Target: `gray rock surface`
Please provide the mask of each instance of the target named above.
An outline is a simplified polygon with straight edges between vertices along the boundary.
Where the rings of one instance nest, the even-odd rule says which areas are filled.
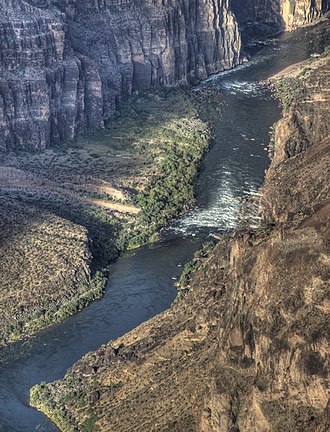
[[[135,91],[146,89],[156,85],[171,85],[196,82],[212,74],[239,64],[241,59],[241,39],[238,22],[242,28],[248,23],[258,23],[246,33],[246,39],[263,34],[304,25],[318,18],[330,8],[329,0],[94,0],[0,0],[0,151],[15,149],[41,149],[51,145],[74,139],[78,134],[88,130],[102,128],[114,112],[121,98],[125,98]]]
[[[76,135],[89,129],[104,128],[104,122],[111,117],[120,99],[129,95],[134,91],[149,88],[155,85],[172,85],[182,83],[193,83],[221,70],[233,67],[240,62],[241,43],[236,20],[230,9],[228,0],[141,0],[137,1],[117,0],[88,0],[84,1],[66,0],[0,0],[0,150],[19,149],[41,149],[50,145],[74,139]]]
[[[301,26],[309,24],[318,19],[324,14],[330,10],[330,0],[242,0],[231,0],[230,5],[240,25],[248,23],[256,23],[271,27],[275,30],[291,30]]]

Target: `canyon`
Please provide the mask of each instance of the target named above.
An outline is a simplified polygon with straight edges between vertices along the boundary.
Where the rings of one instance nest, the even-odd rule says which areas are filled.
[[[267,26],[270,33],[293,28],[315,21],[329,10],[329,0],[270,0],[243,2],[239,0],[204,1],[172,0],[146,0],[137,2],[113,0],[77,2],[73,0],[0,0],[0,41],[1,47],[0,70],[0,151],[40,149],[75,139],[78,135],[90,130],[103,129],[116,110],[119,102],[134,92],[159,85],[172,85],[197,82],[217,72],[234,67],[244,60],[240,31],[240,27],[252,22]]]
[[[235,431],[259,431],[326,432],[330,426],[329,397],[329,251],[329,153],[329,111],[330,55],[325,54],[318,59],[310,60],[276,76],[271,81],[283,103],[283,118],[276,124],[270,148],[274,156],[257,200],[261,221],[258,227],[243,226],[223,236],[212,251],[201,259],[201,264],[189,281],[189,292],[169,309],[116,340],[88,354],[70,368],[64,379],[49,384],[43,383],[31,389],[31,403],[47,415],[64,431],[184,431],[222,432]]]
[[[119,101],[136,91],[156,85],[169,85],[198,81],[217,71],[237,65],[240,61],[240,39],[236,21],[228,6],[228,1],[220,2],[219,6],[208,0],[200,4],[196,1],[143,1],[139,3],[127,1],[85,2],[64,1],[51,3],[17,1],[2,2],[1,23],[1,42],[2,46],[0,103],[1,135],[0,149],[41,149],[50,145],[74,139],[76,135],[90,129],[101,129],[115,111]]]
[[[212,105],[218,94],[215,90],[191,91],[191,87],[219,72],[249,66],[248,56],[263,38],[323,21],[323,28],[303,37],[313,57],[273,76],[268,83],[282,103],[282,117],[272,131],[268,150],[272,160],[262,188],[241,199],[241,213],[235,230],[221,229],[214,249],[198,253],[187,281],[172,307],[114,341],[106,343],[74,364],[62,380],[37,385],[31,389],[31,405],[44,413],[63,431],[236,431],[293,431],[324,432],[330,428],[328,393],[329,381],[329,144],[329,51],[328,0],[201,0],[87,0],[0,0],[0,201],[1,315],[0,349],[18,349],[12,342],[29,337],[77,312],[103,295],[110,263],[124,251],[158,239],[160,230],[195,204],[194,184],[201,160],[215,131],[212,121],[233,109],[231,99]],[[262,158],[253,148],[248,157]],[[233,131],[233,118],[225,126]]]
[[[1,2],[0,25],[1,57],[0,62],[0,169],[2,290],[7,293],[0,302],[3,317],[0,346],[29,335],[80,310],[91,301],[100,297],[106,280],[108,264],[128,247],[139,246],[157,237],[156,232],[194,202],[193,182],[197,173],[196,169],[210,138],[208,127],[202,124],[195,101],[163,94],[159,89],[195,83],[219,71],[237,66],[245,57],[240,32],[249,22],[264,31],[264,23],[271,22],[267,34],[286,29],[283,4],[244,6],[238,2],[223,1],[215,5],[209,0],[202,3],[182,1],[129,3],[64,1],[58,2],[7,0]],[[310,2],[303,6],[292,9],[290,14],[302,24],[318,18],[329,8],[327,3],[314,5]],[[166,184],[158,180],[168,169],[161,160],[159,151],[176,160],[175,170],[184,165],[184,182],[172,179]],[[165,204],[160,208],[151,185],[164,195]],[[99,135],[81,137],[74,142],[81,133],[100,130]],[[187,137],[192,155],[180,149]],[[64,239],[67,232],[69,240],[58,246],[57,237]],[[167,151],[170,142],[175,142],[176,150]],[[42,246],[44,260],[39,264],[38,257]],[[156,93],[145,98],[144,93],[151,90]],[[270,21],[264,13],[272,11]],[[174,110],[169,105],[169,100],[173,100]]]

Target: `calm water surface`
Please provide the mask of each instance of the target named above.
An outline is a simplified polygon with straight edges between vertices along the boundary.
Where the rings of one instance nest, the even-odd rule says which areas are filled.
[[[252,194],[261,185],[268,162],[267,153],[264,149],[268,142],[269,127],[280,117],[278,104],[258,81],[265,78],[289,65],[302,60],[319,48],[311,45],[309,33],[322,30],[309,29],[282,36],[257,49],[250,62],[232,71],[220,74],[209,79],[193,90],[197,92],[211,90],[214,109],[219,109],[219,118],[215,126],[216,138],[204,161],[197,187],[198,208],[172,225],[159,243],[119,259],[111,268],[111,275],[105,296],[78,314],[22,343],[18,343],[0,352],[0,432],[48,432],[58,430],[41,414],[28,406],[29,390],[34,384],[63,377],[67,368],[86,353],[123,334],[149,318],[169,307],[176,294],[173,277],[178,276],[181,269],[180,265],[188,260],[210,234],[234,227],[237,216],[238,203],[234,196]]]

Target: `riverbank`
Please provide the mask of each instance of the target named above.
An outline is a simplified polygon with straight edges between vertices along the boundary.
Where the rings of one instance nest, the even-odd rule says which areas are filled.
[[[199,118],[197,105],[187,90],[183,89],[158,89],[135,96],[128,102],[122,104],[116,117],[105,130],[60,147],[36,153],[12,153],[0,156],[1,239],[0,243],[1,281],[0,313],[2,317],[0,336],[0,346],[28,336],[79,311],[91,301],[101,297],[108,275],[107,265],[126,250],[138,247],[157,238],[159,230],[174,217],[190,208],[194,202],[194,183],[203,154],[208,148],[210,137],[209,126]]]
[[[329,367],[326,356],[329,351],[328,324],[329,305],[327,276],[329,271],[329,181],[329,97],[330,65],[328,56],[327,61],[290,79],[300,80],[297,85],[302,91],[291,93],[292,106],[284,105],[283,117],[275,127],[272,163],[261,191],[259,207],[261,222],[258,228],[245,226],[220,241],[206,261],[189,281],[190,292],[171,308],[122,337],[85,356],[70,369],[63,380],[37,386],[31,390],[31,404],[46,414],[63,430],[115,430],[128,431],[145,430],[178,431],[281,430],[322,432],[330,427],[326,390],[329,385]]]

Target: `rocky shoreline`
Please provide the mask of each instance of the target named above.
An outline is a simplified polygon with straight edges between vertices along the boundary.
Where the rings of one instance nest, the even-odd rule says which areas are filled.
[[[327,357],[329,350],[329,217],[329,165],[329,112],[330,56],[324,53],[323,58],[314,60],[312,67],[308,61],[295,74],[284,78],[296,81],[288,90],[284,82],[276,83],[285,113],[275,128],[272,162],[261,191],[259,210],[262,221],[259,228],[242,227],[220,241],[190,281],[190,292],[171,308],[118,339],[85,356],[70,369],[63,380],[36,386],[31,390],[31,404],[49,416],[62,431],[117,430],[124,432],[140,430],[156,431],[262,431],[323,432],[330,428],[330,417],[327,389],[329,385],[330,367]]]

